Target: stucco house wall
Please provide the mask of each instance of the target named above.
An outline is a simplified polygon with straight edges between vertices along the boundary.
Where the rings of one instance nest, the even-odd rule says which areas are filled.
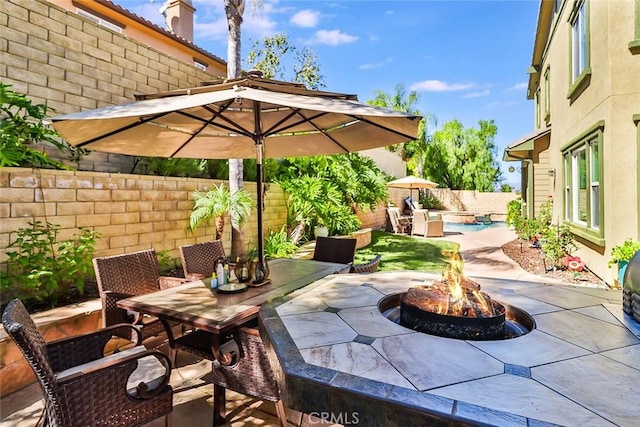
[[[606,266],[612,247],[629,238],[639,239],[640,234],[639,218],[639,143],[638,115],[640,111],[640,9],[638,0],[619,0],[601,1],[589,0],[553,2],[544,0],[540,4],[540,11],[529,84],[529,98],[543,106],[548,102],[550,114],[537,121],[536,131],[551,128],[549,148],[543,153],[548,157],[548,169],[555,171],[555,178],[537,172],[534,177],[536,203],[544,198],[543,190],[555,199],[553,219],[569,225],[581,248],[574,254],[582,258],[590,269],[609,283],[613,283],[617,271]],[[575,222],[567,212],[566,178],[571,175],[562,157],[586,136],[600,131],[599,148],[601,152],[599,170],[600,200],[590,202],[600,204],[600,226]],[[582,4],[586,6],[588,71],[581,84],[572,86],[571,65],[571,19]],[[546,83],[546,72],[550,82]]]

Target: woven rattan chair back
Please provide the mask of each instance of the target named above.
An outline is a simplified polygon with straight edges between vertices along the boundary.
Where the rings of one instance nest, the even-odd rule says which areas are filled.
[[[351,264],[354,260],[357,240],[352,238],[317,237],[314,251],[313,260],[346,264]]]
[[[159,279],[159,266],[155,250],[150,249],[130,253],[94,258],[93,263],[102,304],[103,327],[109,326],[120,323],[132,323],[131,313],[117,307],[117,301],[123,298],[155,292],[160,290]],[[144,337],[152,336],[164,331],[159,321],[146,323],[142,331]]]
[[[426,236],[427,232],[428,211],[424,210],[415,210],[413,213],[412,225],[412,229],[411,234],[413,235]]]
[[[2,322],[6,332],[13,340],[22,353],[36,375],[44,394],[45,407],[47,414],[47,419],[63,421],[63,415],[57,400],[57,389],[55,381],[55,376],[47,350],[45,341],[23,304],[20,300],[11,300],[2,315]]]
[[[215,240],[209,242],[199,243],[188,245],[183,245],[179,247],[184,274],[185,278],[190,279],[204,277],[211,277],[214,267],[215,261],[226,256],[221,240]]]

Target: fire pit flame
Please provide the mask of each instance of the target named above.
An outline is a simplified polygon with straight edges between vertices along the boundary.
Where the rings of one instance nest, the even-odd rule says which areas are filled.
[[[431,284],[409,288],[407,292],[401,297],[401,324],[425,332],[431,332],[442,336],[488,339],[504,333],[505,309],[500,303],[493,301],[490,296],[480,290],[480,285],[464,276],[463,272],[463,262],[459,252],[449,254],[449,262],[443,273],[442,279]]]

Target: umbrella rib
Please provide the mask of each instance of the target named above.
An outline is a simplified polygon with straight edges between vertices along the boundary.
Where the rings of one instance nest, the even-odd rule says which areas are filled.
[[[130,129],[146,123],[152,121],[169,114],[169,112],[164,112],[166,113],[161,113],[153,116],[146,119],[142,119],[134,123],[132,123],[123,127],[95,137],[91,139],[76,145],[77,147],[81,148],[92,143],[104,138],[107,138],[111,136]]]
[[[403,137],[403,138],[407,138],[408,140],[413,141],[416,139],[415,137],[395,130],[378,124],[369,120],[366,117],[349,115],[348,116],[360,121],[364,122],[368,124],[379,128]],[[418,117],[416,117],[411,118],[414,119]]]

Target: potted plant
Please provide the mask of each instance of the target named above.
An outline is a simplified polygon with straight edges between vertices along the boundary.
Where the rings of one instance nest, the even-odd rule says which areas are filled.
[[[635,254],[636,252],[640,250],[640,242],[634,240],[628,237],[622,244],[613,247],[611,251],[611,257],[608,262],[608,266],[610,267],[617,263],[618,267],[618,281],[621,287],[622,286],[625,272],[629,261]]]
[[[195,191],[193,196],[194,202],[194,206],[190,216],[190,226],[193,231],[201,222],[214,218],[216,230],[216,241],[222,238],[225,223],[224,216],[228,215],[240,224],[242,224],[250,214],[253,204],[249,193],[242,189],[232,192],[221,184],[218,186],[215,185],[206,193]]]

